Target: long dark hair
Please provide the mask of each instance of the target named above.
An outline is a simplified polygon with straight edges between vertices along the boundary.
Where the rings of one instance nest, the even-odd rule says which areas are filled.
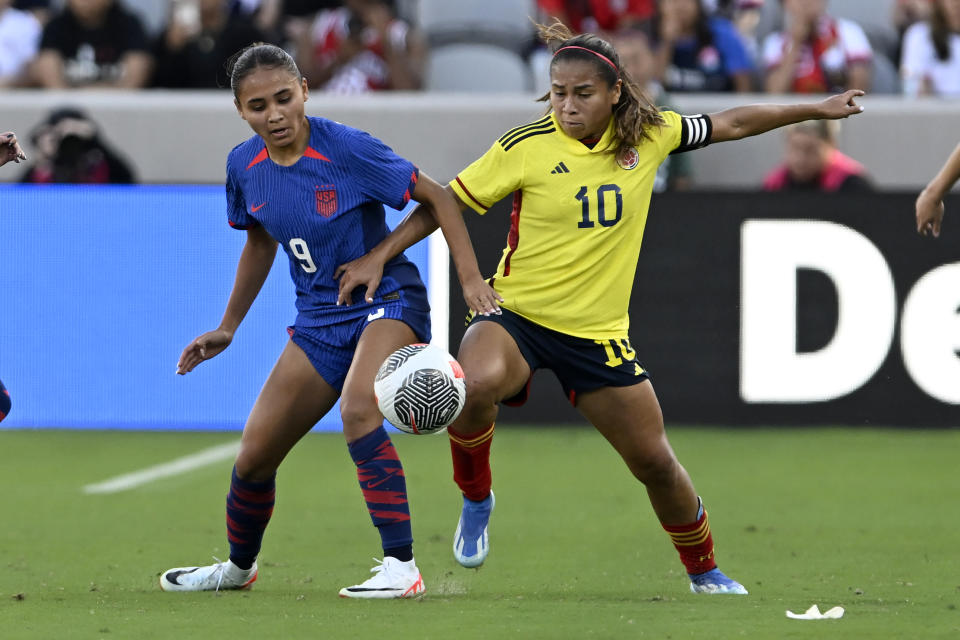
[[[256,42],[242,49],[233,55],[226,63],[226,69],[235,98],[237,98],[241,81],[259,67],[272,68],[284,68],[300,82],[302,75],[293,58],[284,50],[278,46],[262,42]]]
[[[653,126],[662,126],[665,121],[658,108],[653,105],[642,89],[621,66],[618,53],[611,44],[595,35],[587,33],[574,36],[570,29],[561,22],[557,21],[548,26],[536,23],[540,39],[555,51],[551,66],[565,60],[587,61],[594,65],[598,73],[612,88],[618,79],[623,82],[619,100],[612,110],[616,136],[619,141],[617,152],[639,145],[646,139],[652,139],[646,128]],[[550,95],[548,91],[539,101],[549,101]],[[595,53],[611,61],[612,67]],[[567,47],[579,47],[582,49],[568,49],[558,51]]]

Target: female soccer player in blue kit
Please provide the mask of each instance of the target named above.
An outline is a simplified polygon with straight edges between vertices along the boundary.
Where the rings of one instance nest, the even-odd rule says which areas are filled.
[[[10,161],[17,163],[27,158],[18,143],[16,136],[13,132],[0,133],[0,167]],[[9,412],[11,407],[11,403],[9,393],[0,380],[0,422],[4,419]]]
[[[499,402],[522,403],[533,370],[549,367],[557,375],[570,401],[618,451],[635,477],[645,485],[652,507],[679,553],[695,593],[746,594],[746,588],[717,569],[708,518],[687,471],[679,463],[667,439],[661,411],[651,382],[629,342],[628,306],[656,170],[669,153],[689,151],[716,142],[739,139],[807,119],[841,119],[863,110],[853,100],[864,93],[855,89],[813,105],[745,105],[709,115],[684,116],[655,108],[622,68],[614,47],[590,33],[574,37],[562,24],[540,28],[542,39],[556,48],[551,65],[550,114],[507,132],[448,185],[464,209],[482,213],[507,195],[515,194],[508,242],[491,283],[502,298],[503,314],[475,316],[461,343],[458,357],[468,383],[466,406],[449,430],[455,479],[463,495],[463,506],[452,544],[456,560],[465,567],[481,566],[489,552],[488,523],[494,504],[489,456]],[[381,257],[394,255],[436,228],[431,215],[420,206],[375,251],[375,255],[345,265],[340,289],[348,291],[356,282],[374,287]]]
[[[182,375],[226,349],[269,273],[279,242],[289,257],[290,273],[296,287],[298,314],[287,345],[266,382],[245,425],[227,499],[226,514],[230,559],[209,566],[173,568],[161,574],[160,586],[168,592],[246,588],[257,578],[257,556],[273,507],[276,469],[289,451],[340,398],[344,434],[371,517],[381,536],[384,557],[368,581],[340,590],[340,596],[358,598],[399,598],[423,593],[424,583],[413,559],[411,526],[403,469],[383,424],[373,392],[374,377],[385,357],[404,344],[430,341],[428,297],[415,266],[400,254],[384,260],[380,286],[356,292],[350,299],[339,299],[335,268],[371,250],[388,234],[382,204],[401,209],[411,198],[430,205],[446,238],[472,310],[483,314],[497,311],[497,295],[481,277],[458,206],[445,189],[369,134],[322,118],[306,117],[307,83],[288,54],[274,45],[256,44],[242,51],[232,65],[231,80],[237,109],[256,135],[234,148],[228,156],[226,187],[229,225],[248,232],[234,286],[219,328],[195,338],[182,353],[177,370]]]

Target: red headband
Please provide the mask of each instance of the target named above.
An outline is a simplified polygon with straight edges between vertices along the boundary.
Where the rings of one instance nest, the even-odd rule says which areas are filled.
[[[598,57],[611,66],[619,78],[619,70],[615,64],[608,58],[600,53],[585,47],[571,45],[569,46],[565,46],[558,49],[554,53],[554,57],[561,52],[565,50],[569,50],[573,49],[586,51]]]

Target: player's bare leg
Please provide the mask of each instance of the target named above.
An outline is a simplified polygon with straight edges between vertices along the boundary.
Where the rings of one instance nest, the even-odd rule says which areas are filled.
[[[577,395],[577,407],[617,450],[635,477],[644,484],[656,515],[677,549],[691,579],[691,588],[694,592],[746,594],[746,590],[739,584],[723,575],[716,566],[708,520],[688,473],[677,459],[666,437],[661,410],[650,380],[624,387],[607,387]]]
[[[459,418],[448,428],[454,471],[454,478],[463,494],[463,505],[453,541],[453,550],[456,560],[464,567],[478,567],[484,562],[489,550],[488,526],[495,499],[491,487],[491,474],[489,456],[499,402],[520,392],[528,382],[531,372],[516,343],[507,331],[495,322],[482,321],[471,324],[461,343],[458,358],[465,375],[467,392],[465,406]]]
[[[381,318],[367,325],[358,343],[351,366],[346,378],[341,399],[341,412],[345,435],[351,455],[357,467],[358,479],[374,525],[380,533],[383,549],[383,561],[371,570],[375,575],[362,583],[341,589],[340,596],[354,598],[402,598],[415,596],[424,592],[424,583],[413,558],[410,516],[404,473],[398,455],[383,425],[383,417],[379,411],[374,392],[374,379],[383,361],[396,349],[418,341],[410,327],[401,321]]]
[[[179,567],[164,572],[160,579],[161,588],[168,591],[183,591],[241,589],[248,588],[257,578],[256,556],[259,552],[263,534],[272,513],[274,498],[274,479],[277,468],[292,448],[336,402],[338,394],[318,373],[300,347],[289,341],[263,387],[246,423],[234,469],[227,501],[227,526],[231,552],[227,561],[201,567]]]

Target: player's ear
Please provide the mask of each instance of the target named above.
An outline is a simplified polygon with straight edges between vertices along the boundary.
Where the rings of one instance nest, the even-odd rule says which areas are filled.
[[[616,83],[612,88],[612,92],[611,97],[612,101],[612,105],[615,106],[619,103],[620,98],[623,87],[622,79],[618,79]]]
[[[234,103],[238,113],[242,119],[243,118],[245,120],[240,102],[237,98],[235,98]]]
[[[309,92],[308,87],[308,83],[307,78],[303,77],[301,80],[301,85],[303,96],[304,103],[308,100]]]

